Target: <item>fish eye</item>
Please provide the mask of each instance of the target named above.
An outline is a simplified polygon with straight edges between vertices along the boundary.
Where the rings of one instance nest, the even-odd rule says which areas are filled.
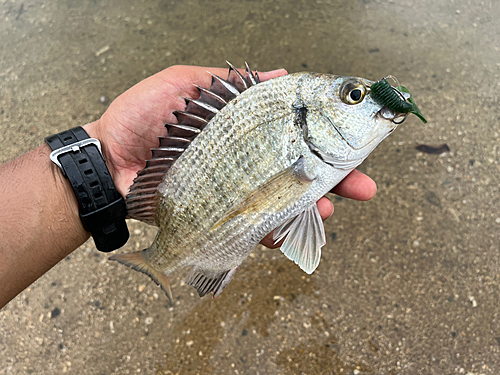
[[[340,92],[340,96],[342,101],[347,104],[352,105],[360,103],[364,98],[366,93],[366,89],[364,85],[358,81],[354,80],[347,80],[342,86]]]

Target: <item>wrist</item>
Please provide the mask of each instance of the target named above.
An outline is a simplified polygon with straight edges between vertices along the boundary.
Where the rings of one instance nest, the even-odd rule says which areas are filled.
[[[101,131],[101,119],[92,122],[87,124],[81,127],[88,133],[89,137],[99,140],[101,147],[102,154],[104,158],[106,166],[108,169],[112,179],[121,195],[124,196],[118,187],[117,181],[119,180],[119,175],[111,162],[110,146],[108,143],[108,139],[106,136],[106,134]]]
[[[108,150],[109,150],[109,146],[105,137],[100,130],[101,125],[101,120],[99,119],[95,121],[82,126],[82,127],[89,136],[90,138],[94,138],[100,141],[101,149],[107,167],[114,181],[115,179],[115,172],[111,165]]]
[[[51,136],[45,139],[52,150],[50,158],[62,171],[64,176],[68,179],[78,203],[80,220],[87,231],[91,232],[98,250],[105,252],[110,252],[124,245],[128,239],[129,235],[125,219],[127,211],[123,198],[116,189],[111,173],[105,163],[101,148],[102,146],[98,139],[92,136],[98,136],[97,123],[93,123],[86,127],[91,132],[90,136],[83,127],[76,127]]]
[[[100,136],[99,128],[100,124],[100,119],[95,121],[82,126],[82,127],[87,133],[91,138],[95,138],[99,140],[101,142],[101,146],[103,145],[103,141]]]
[[[59,253],[56,257],[54,264],[72,252],[77,247],[84,243],[90,237],[90,233],[85,229],[80,219],[78,202],[72,188],[70,183],[59,167],[52,163],[49,157],[51,152],[50,148],[46,143],[39,148],[39,158],[45,161],[44,171],[47,178],[46,184],[50,184],[53,197],[58,197],[57,202],[52,200],[47,202],[45,198],[47,193],[41,189],[37,192],[41,196],[36,200],[42,205],[44,204],[53,206],[53,213],[55,217],[54,229],[56,233],[73,232],[72,246],[66,246],[67,242],[58,236],[53,237],[53,246]],[[48,210],[50,208],[41,206],[39,211]]]

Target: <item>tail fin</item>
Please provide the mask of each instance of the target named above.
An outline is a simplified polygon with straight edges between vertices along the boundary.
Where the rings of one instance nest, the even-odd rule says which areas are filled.
[[[170,282],[167,276],[161,272],[158,271],[149,265],[144,259],[142,255],[142,251],[135,252],[124,254],[115,254],[108,259],[115,260],[123,264],[147,275],[150,276],[153,281],[163,289],[167,296],[171,304],[173,305],[172,290],[171,292]]]

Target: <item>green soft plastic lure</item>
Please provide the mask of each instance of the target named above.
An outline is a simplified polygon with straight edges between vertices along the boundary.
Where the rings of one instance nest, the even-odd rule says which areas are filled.
[[[373,84],[370,88],[374,99],[379,103],[391,110],[398,113],[413,113],[425,123],[428,123],[421,113],[409,91],[403,86],[399,86],[395,88],[390,85],[385,78]],[[406,93],[410,95],[408,99],[405,99],[401,92]]]

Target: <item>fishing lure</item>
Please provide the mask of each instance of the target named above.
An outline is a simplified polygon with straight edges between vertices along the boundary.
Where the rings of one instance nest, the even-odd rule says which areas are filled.
[[[401,122],[404,121],[409,113],[413,113],[425,123],[428,121],[422,115],[409,91],[403,86],[399,86],[395,88],[390,85],[384,77],[370,87],[374,100],[383,105],[394,112],[407,114]],[[403,92],[410,94],[407,100],[402,93]]]

